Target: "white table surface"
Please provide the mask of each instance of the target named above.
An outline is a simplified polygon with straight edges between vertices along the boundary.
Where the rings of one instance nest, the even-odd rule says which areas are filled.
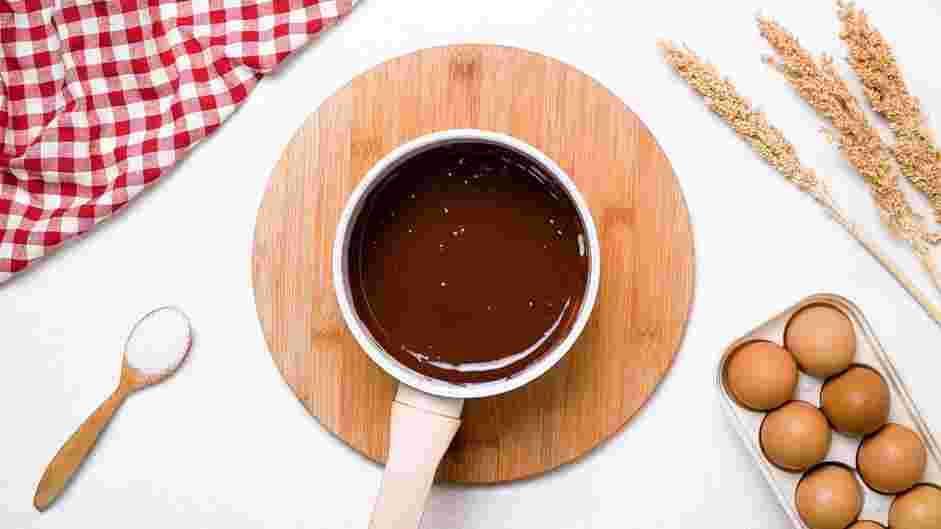
[[[765,49],[752,20],[759,9],[780,19],[814,50],[844,56],[830,2],[644,2],[642,8],[619,2],[475,0],[471,2],[363,1],[347,20],[262,82],[238,113],[151,192],[79,243],[64,248],[0,290],[0,528],[128,527],[237,528],[262,527],[365,528],[382,470],[340,443],[307,414],[283,382],[267,352],[254,307],[249,266],[255,217],[272,166],[304,117],[348,79],[385,60],[424,47],[467,42],[497,43],[533,49],[577,66],[609,87],[645,121],[670,157],[689,203],[696,241],[696,293],[691,321],[675,366],[649,404],[617,437],[575,464],[526,482],[484,487],[435,486],[424,522],[426,528],[540,527],[573,528],[788,527],[788,521],[720,409],[713,381],[716,360],[726,343],[807,294],[828,290],[852,298],[865,310],[934,429],[941,430],[941,331],[888,275],[810,201],[766,167],[721,125],[661,61],[654,44],[662,36],[682,40],[713,60],[782,127],[807,162],[832,178],[835,193],[926,289],[930,285],[905,249],[887,239],[862,184],[818,131],[821,123],[758,58]],[[181,305],[190,315],[198,334],[189,362],[167,384],[130,397],[68,492],[43,516],[30,503],[41,472],[62,443],[115,386],[123,338],[139,314],[167,302]],[[941,9],[932,2],[867,2],[878,26],[890,36],[914,89],[929,109],[941,113],[941,71],[937,66]]]

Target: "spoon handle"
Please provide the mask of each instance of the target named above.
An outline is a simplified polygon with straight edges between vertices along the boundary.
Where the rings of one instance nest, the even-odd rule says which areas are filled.
[[[122,376],[120,383],[110,397],[98,407],[95,411],[72,435],[60,449],[46,468],[37,488],[34,500],[34,506],[39,511],[44,511],[60,494],[95,445],[100,433],[108,424],[116,411],[131,392],[132,386],[127,376]]]

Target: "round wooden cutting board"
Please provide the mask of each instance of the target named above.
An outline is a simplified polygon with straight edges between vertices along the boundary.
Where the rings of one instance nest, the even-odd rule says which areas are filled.
[[[257,219],[253,264],[256,305],[270,352],[283,377],[313,416],[326,428],[368,458],[381,462],[386,457],[389,410],[397,383],[371,362],[344,325],[331,284],[331,248],[340,212],[357,182],[379,158],[403,143],[427,133],[452,128],[477,128],[507,133],[539,148],[569,173],[588,202],[599,231],[602,254],[602,277],[597,305],[582,338],[555,368],[521,389],[500,396],[466,402],[462,425],[441,466],[439,477],[454,482],[489,483],[529,477],[574,460],[616,433],[642,406],[669,369],[684,332],[692,302],[694,265],[692,234],[686,206],[671,165],[649,131],[619,99],[592,78],[556,60],[519,49],[479,45],[463,45],[422,50],[382,64],[357,77],[325,101],[294,136],[274,170]]]

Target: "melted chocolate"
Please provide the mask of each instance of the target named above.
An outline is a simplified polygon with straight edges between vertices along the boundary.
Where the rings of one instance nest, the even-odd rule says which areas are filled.
[[[349,258],[351,285],[356,311],[380,346],[405,366],[426,375],[456,383],[484,382],[510,377],[541,357],[567,334],[580,307],[588,279],[588,249],[576,208],[568,195],[531,160],[509,149],[485,143],[461,143],[432,148],[403,162],[370,195],[355,224]]]

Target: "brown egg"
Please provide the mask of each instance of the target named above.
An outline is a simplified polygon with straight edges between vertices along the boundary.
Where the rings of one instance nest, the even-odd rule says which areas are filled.
[[[821,392],[821,409],[837,432],[853,435],[867,435],[877,430],[885,424],[888,418],[890,406],[890,395],[888,386],[881,375],[872,369],[864,366],[854,366],[842,374],[827,381],[823,386]]]
[[[765,411],[777,407],[791,399],[796,387],[798,379],[797,366],[792,356],[778,345],[765,341],[754,341],[741,346],[732,355],[726,367],[726,386],[730,393],[741,405],[754,410]]]
[[[877,433],[863,440],[857,453],[857,467],[865,483],[871,488],[882,493],[895,494],[908,489],[922,478],[927,460],[927,452],[918,434],[903,426],[893,423],[889,423]]]
[[[803,471],[822,461],[829,450],[831,439],[831,430],[824,415],[817,408],[806,402],[800,401],[793,401],[769,413],[762,423],[760,431],[760,444],[767,458],[775,465],[785,470],[794,471]]]
[[[923,484],[916,487],[895,499],[889,512],[889,524],[892,529],[941,529],[941,488],[931,485]]]
[[[852,322],[843,312],[831,306],[819,304],[809,306],[797,312],[788,323],[785,333],[785,348],[793,354],[801,370],[813,376],[824,378],[840,373],[852,363],[856,350],[856,336]]]
[[[861,520],[855,522],[846,529],[886,529],[885,526],[873,521],[867,520]]]
[[[853,473],[843,466],[828,464],[813,470],[802,478],[797,487],[795,500],[797,509],[801,518],[810,529],[844,529],[857,518],[862,508],[862,491]]]

